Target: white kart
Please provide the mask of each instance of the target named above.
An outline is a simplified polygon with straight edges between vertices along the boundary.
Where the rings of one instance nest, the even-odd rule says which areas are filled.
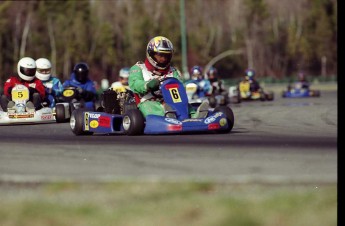
[[[29,99],[29,89],[23,85],[19,84],[12,88],[11,92],[12,100],[15,104],[13,108],[9,108],[7,112],[0,110],[0,125],[19,124],[29,124],[44,123],[55,122],[55,118],[54,114],[53,109],[48,107],[44,107],[39,110],[31,109],[26,109],[26,104]]]

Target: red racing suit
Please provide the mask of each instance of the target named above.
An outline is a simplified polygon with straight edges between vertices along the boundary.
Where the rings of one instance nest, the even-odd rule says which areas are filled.
[[[35,78],[31,81],[25,81],[18,78],[18,77],[13,76],[8,79],[7,80],[4,85],[4,93],[7,97],[11,98],[11,94],[10,91],[15,85],[20,84],[25,85],[26,87],[35,89],[39,93],[42,100],[45,98],[45,88],[43,84],[39,79]]]

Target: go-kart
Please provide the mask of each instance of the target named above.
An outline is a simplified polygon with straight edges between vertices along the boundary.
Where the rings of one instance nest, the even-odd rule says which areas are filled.
[[[55,106],[55,110],[56,122],[60,123],[69,121],[71,114],[74,110],[79,108],[83,108],[84,102],[80,97],[80,95],[77,88],[75,87],[65,87],[63,91],[61,96],[57,98],[57,102]],[[98,107],[98,102],[95,102],[95,108]]]
[[[23,85],[19,84],[14,86],[11,92],[12,101],[14,102],[14,108],[7,108],[7,112],[3,111],[0,111],[0,125],[19,124],[27,124],[46,123],[55,122],[55,118],[54,116],[53,109],[49,107],[43,107],[39,110],[31,109],[26,109],[26,103],[28,102],[30,94],[29,93],[29,89]]]
[[[230,103],[239,103],[243,101],[259,100],[262,101],[272,101],[274,98],[274,93],[271,91],[265,91],[261,88],[256,91],[251,91],[250,88],[250,84],[251,83],[242,81],[243,82],[240,82],[238,86],[233,86],[229,87],[229,93]]]
[[[213,94],[207,95],[204,91],[200,91],[198,85],[194,82],[190,82],[186,83],[186,91],[188,99],[188,102],[193,105],[197,105],[200,104],[205,101],[208,101],[211,108],[212,107],[213,108],[219,106],[226,106],[229,102],[228,95],[227,93]]]
[[[320,90],[312,90],[308,88],[303,88],[301,83],[295,83],[293,87],[288,86],[287,90],[282,91],[282,97],[285,98],[294,98],[311,97],[320,97]]]
[[[153,134],[180,134],[185,133],[208,132],[228,133],[232,130],[234,123],[234,114],[230,107],[222,106],[208,109],[206,118],[191,118],[188,108],[188,98],[183,84],[176,78],[169,77],[162,80],[159,92],[161,92],[155,96],[162,95],[165,103],[171,106],[172,110],[165,113],[165,116],[149,115],[145,118],[141,112],[136,106],[124,110],[123,114],[115,114],[104,112],[94,112],[81,109],[77,109],[73,111],[70,121],[70,125],[72,132],[76,135],[89,135],[94,133],[109,134],[123,134],[130,135]],[[171,117],[172,113],[175,117]]]

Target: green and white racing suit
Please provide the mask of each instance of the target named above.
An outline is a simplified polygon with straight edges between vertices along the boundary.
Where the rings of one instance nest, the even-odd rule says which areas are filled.
[[[130,68],[129,85],[130,89],[140,97],[140,102],[138,105],[139,110],[143,113],[144,117],[151,114],[156,115],[163,116],[165,115],[165,111],[162,103],[163,99],[155,96],[147,89],[146,84],[151,80],[155,78],[158,79],[162,79],[168,77],[173,77],[179,79],[182,83],[181,73],[177,69],[170,65],[170,69],[169,69],[166,74],[159,75],[154,72],[148,70],[143,62],[138,62]],[[160,92],[160,90],[154,93]]]

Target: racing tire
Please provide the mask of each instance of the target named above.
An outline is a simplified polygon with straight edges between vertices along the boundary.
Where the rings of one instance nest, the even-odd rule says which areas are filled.
[[[228,95],[224,95],[224,100],[225,100],[223,105],[221,106],[227,106],[230,102],[230,97],[229,99]]]
[[[318,90],[314,90],[314,97],[320,97],[320,91]]]
[[[269,101],[273,101],[274,99],[274,93],[270,92],[266,94],[266,99]]]
[[[231,108],[227,106],[219,106],[214,109],[213,113],[219,112],[223,112],[226,116],[229,127],[225,130],[218,131],[218,133],[229,133],[232,129],[234,125],[234,114]]]
[[[139,135],[143,134],[145,126],[145,121],[144,117],[139,109],[130,109],[124,114],[123,119],[122,126],[126,135],[131,136]]]
[[[125,113],[132,109],[138,109],[136,104],[134,103],[128,103],[124,104],[124,113]]]
[[[65,112],[65,108],[63,104],[58,104],[55,106],[56,116],[55,114],[56,120],[56,122],[59,123],[63,123],[69,121],[66,119]]]
[[[85,131],[83,130],[84,120],[84,114],[85,110],[81,109],[76,109],[71,113],[70,122],[70,126],[73,133],[78,136],[81,135],[92,135],[93,133],[94,132]]]
[[[286,94],[287,92],[286,91],[282,91],[282,95],[281,95],[284,99],[287,95]]]

